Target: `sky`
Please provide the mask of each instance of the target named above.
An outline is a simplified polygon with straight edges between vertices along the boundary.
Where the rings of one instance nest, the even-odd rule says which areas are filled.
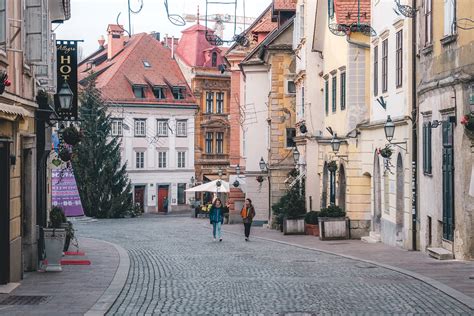
[[[131,15],[132,25],[132,33],[149,32],[155,31],[160,32],[162,37],[166,34],[170,36],[181,37],[181,31],[196,22],[186,22],[186,26],[175,26],[168,19],[164,4],[164,0],[71,0],[71,19],[59,25],[53,25],[58,40],[85,40],[79,45],[83,47],[84,57],[95,51],[98,47],[98,38],[102,35],[107,38],[106,30],[108,24],[116,24],[118,14],[121,13],[119,21],[128,30],[128,16],[127,11],[128,1],[130,1],[132,10],[140,9],[140,3],[144,2],[140,13]],[[196,14],[198,5],[201,17],[205,15],[206,0],[168,0],[168,6],[170,14]],[[245,7],[245,16],[258,17],[272,0],[236,0],[238,5],[237,16],[243,16]],[[227,5],[208,4],[208,14],[218,13],[234,15],[234,5]],[[224,34],[226,39],[233,35],[233,24],[225,24],[226,28]],[[238,31],[242,31],[243,25],[237,25]],[[219,0],[223,2],[232,2],[235,0]],[[213,26],[214,22],[210,22],[208,26]]]

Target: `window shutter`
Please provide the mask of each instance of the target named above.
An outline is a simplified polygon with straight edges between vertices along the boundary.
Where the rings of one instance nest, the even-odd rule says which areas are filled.
[[[7,27],[6,10],[6,0],[0,0],[0,44],[4,45],[5,43],[6,45],[6,31]]]
[[[29,62],[40,63],[45,63],[48,53],[47,49],[49,37],[48,16],[47,7],[44,0],[26,0],[25,7],[26,49],[26,57]]]
[[[427,127],[426,129],[427,125],[425,122],[423,125],[423,129],[422,134],[423,140],[422,144],[423,148],[423,172],[426,173],[427,171]]]
[[[430,121],[427,125],[427,173],[431,174],[432,172],[432,150],[431,146],[432,140],[432,132],[431,123]]]

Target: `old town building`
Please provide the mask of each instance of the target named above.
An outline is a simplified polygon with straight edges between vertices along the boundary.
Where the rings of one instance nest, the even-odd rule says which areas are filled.
[[[145,212],[171,212],[188,208],[189,200],[185,191],[189,186],[194,175],[194,117],[196,110],[196,102],[182,72],[173,57],[173,48],[161,42],[159,33],[148,34],[144,33],[136,34],[130,38],[124,35],[122,26],[110,24],[107,29],[108,34],[107,45],[104,40],[99,40],[100,48],[80,63],[79,69],[81,80],[85,80],[93,72],[97,79],[96,83],[108,107],[108,111],[112,118],[112,134],[121,137],[122,162],[127,162],[127,172],[132,182],[134,202],[142,207]],[[168,208],[164,199],[168,200]]]

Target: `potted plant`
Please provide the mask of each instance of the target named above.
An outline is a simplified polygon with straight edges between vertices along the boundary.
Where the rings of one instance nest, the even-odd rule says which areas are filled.
[[[384,158],[389,159],[391,156],[393,152],[392,151],[392,150],[389,145],[386,145],[384,148],[379,151],[381,156]]]
[[[62,137],[65,143],[66,143],[73,146],[78,144],[81,140],[81,136],[79,131],[73,126],[72,125],[70,126],[65,128],[62,132]]]
[[[315,211],[311,211],[305,214],[305,231],[306,235],[320,236],[319,235],[319,228],[318,221],[319,213]]]
[[[333,160],[328,163],[327,167],[330,172],[336,172],[338,168],[337,163],[337,162]]]
[[[319,214],[318,220],[320,233],[320,240],[348,239],[350,230],[349,227],[349,220],[346,216],[346,212],[338,206],[334,205],[330,205],[330,206],[326,208],[322,208]]]
[[[62,256],[65,245],[66,233],[66,229],[62,228],[62,224],[66,222],[66,218],[62,209],[62,208],[56,206],[51,209],[49,214],[50,222],[49,227],[43,229],[44,234],[45,248],[47,263],[46,271],[58,272],[62,271],[61,265],[60,261]]]
[[[283,233],[286,235],[291,234],[304,234],[304,215],[306,214],[304,194],[300,194],[299,183],[287,190],[287,191],[273,207],[274,214],[278,224],[282,225],[283,229]]]
[[[466,133],[470,138],[474,138],[474,113],[470,112],[472,113],[468,113],[462,117],[460,122],[463,126],[464,125]]]

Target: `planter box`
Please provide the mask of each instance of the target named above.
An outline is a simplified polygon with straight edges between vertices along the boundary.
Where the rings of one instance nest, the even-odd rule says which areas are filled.
[[[284,219],[283,224],[283,231],[284,235],[299,234],[304,235],[305,231],[304,222],[304,218],[300,218],[302,219]]]
[[[44,235],[46,258],[48,263],[46,269],[47,272],[58,272],[62,271],[60,260],[61,260],[65,243],[66,235],[66,229],[56,229],[44,228]]]
[[[321,240],[329,240],[346,239],[350,239],[350,234],[349,219],[344,217],[333,218],[329,217],[318,217],[320,234],[319,236]]]
[[[306,235],[319,236],[320,234],[319,223],[318,225],[308,224],[305,223],[305,233]]]

